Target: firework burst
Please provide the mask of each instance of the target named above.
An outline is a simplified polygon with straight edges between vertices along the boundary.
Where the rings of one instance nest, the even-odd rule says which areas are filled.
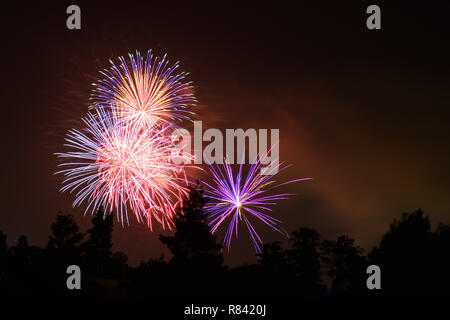
[[[105,77],[96,83],[91,99],[95,108],[109,108],[121,122],[132,123],[145,128],[149,128],[161,124],[175,127],[179,121],[188,120],[192,112],[188,111],[186,107],[193,106],[197,102],[192,92],[193,88],[190,82],[183,82],[188,73],[183,72],[177,73],[179,66],[178,62],[170,66],[165,54],[161,60],[153,56],[150,49],[144,58],[137,50],[135,56],[129,53],[129,62],[123,57],[119,57],[120,62],[118,66],[110,59],[111,67],[99,72]]]
[[[77,192],[74,207],[85,201],[88,203],[85,213],[89,210],[95,211],[100,205],[111,211],[116,208],[119,220],[123,223],[125,218],[128,222],[128,207],[133,210],[139,222],[144,218],[152,229],[152,217],[164,226],[171,227],[171,220],[176,208],[187,193],[187,182],[183,165],[176,165],[172,163],[173,149],[173,143],[166,131],[168,127],[158,128],[153,127],[144,129],[134,124],[122,125],[118,119],[102,109],[98,109],[95,113],[89,113],[83,121],[87,127],[84,132],[73,129],[67,134],[65,146],[72,150],[65,153],[56,154],[68,162],[60,164],[66,168],[57,172],[66,175],[61,191]],[[188,161],[189,156],[184,154]]]
[[[215,232],[226,220],[230,220],[223,242],[229,250],[233,233],[238,237],[238,225],[240,220],[244,223],[251,237],[256,251],[261,254],[260,244],[263,242],[251,222],[252,219],[260,220],[271,228],[287,236],[287,233],[278,225],[281,221],[268,214],[272,211],[270,207],[276,204],[276,201],[286,199],[293,194],[284,193],[270,194],[269,192],[273,189],[286,184],[301,181],[309,180],[312,178],[305,178],[292,180],[276,185],[273,179],[276,173],[264,175],[260,172],[261,166],[263,159],[257,157],[256,161],[251,166],[247,175],[243,177],[243,168],[242,163],[239,167],[237,173],[233,173],[231,166],[227,161],[222,165],[211,166],[210,170],[213,180],[212,184],[203,181],[207,188],[205,192],[209,201],[205,207],[206,212],[208,216],[209,225],[212,227],[211,232]],[[276,164],[271,172],[278,172],[286,168]]]

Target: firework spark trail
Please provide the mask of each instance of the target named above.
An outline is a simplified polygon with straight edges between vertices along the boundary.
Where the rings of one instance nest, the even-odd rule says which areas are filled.
[[[83,120],[87,127],[84,133],[74,129],[67,134],[65,146],[73,150],[65,153],[57,153],[58,157],[63,158],[68,161],[60,165],[67,168],[56,172],[66,175],[61,191],[77,192],[74,207],[85,201],[88,203],[85,213],[90,209],[94,211],[100,206],[107,208],[111,211],[115,208],[123,225],[125,217],[128,223],[128,206],[135,214],[139,222],[144,217],[152,229],[152,217],[164,226],[171,228],[171,220],[177,207],[188,193],[186,186],[187,182],[182,165],[176,165],[172,162],[173,150],[173,143],[166,131],[168,127],[144,129],[136,125],[129,124],[125,126],[120,123],[118,119],[102,109],[97,109],[95,113],[89,113]],[[186,161],[191,160],[189,155],[183,154]]]
[[[120,62],[119,67],[110,59],[111,67],[100,72],[105,78],[98,81],[91,97],[94,107],[111,109],[115,116],[124,122],[134,123],[142,127],[148,128],[161,124],[176,127],[178,122],[184,120],[190,120],[189,116],[194,113],[185,109],[190,106],[194,106],[197,101],[192,92],[192,82],[183,82],[188,72],[175,73],[179,66],[178,62],[170,66],[165,54],[161,60],[153,56],[150,49],[145,58],[136,50],[136,57],[129,53],[129,62],[123,57],[119,57]]]
[[[273,186],[274,181],[272,180],[276,173],[269,175],[262,175],[260,171],[261,165],[266,156],[262,159],[258,156],[256,160],[251,166],[248,173],[244,178],[242,172],[243,166],[241,163],[237,174],[234,174],[230,164],[227,160],[222,166],[217,165],[209,167],[213,180],[212,184],[202,181],[207,187],[205,191],[207,197],[209,201],[205,207],[205,209],[213,234],[229,217],[230,221],[223,242],[229,250],[233,233],[238,237],[238,228],[239,220],[243,221],[249,232],[256,251],[261,254],[261,248],[262,240],[250,221],[249,217],[255,218],[261,221],[273,229],[283,234],[288,235],[285,231],[277,225],[282,222],[268,214],[271,210],[270,206],[275,205],[278,200],[288,199],[292,194],[287,193],[267,194],[270,190],[287,184],[312,179],[310,178],[295,179]],[[281,167],[277,165],[277,169],[272,172],[278,172],[287,168],[287,166]]]

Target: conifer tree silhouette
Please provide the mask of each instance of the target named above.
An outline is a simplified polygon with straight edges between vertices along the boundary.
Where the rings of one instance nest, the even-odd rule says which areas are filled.
[[[219,287],[224,287],[223,280],[223,256],[221,252],[222,245],[216,241],[216,237],[211,234],[211,230],[207,223],[203,212],[203,208],[205,201],[202,195],[202,190],[197,190],[191,187],[189,194],[184,200],[183,205],[174,218],[175,231],[172,236],[166,236],[160,235],[160,241],[168,247],[173,256],[166,268],[169,272],[171,285],[177,287],[177,292],[174,294],[182,296],[189,295],[199,297],[206,297],[210,291],[220,294]]]
[[[204,262],[211,266],[215,265],[219,266],[223,263],[223,258],[221,252],[222,245],[217,243],[215,236],[211,234],[211,230],[207,223],[203,212],[203,208],[205,201],[202,195],[202,190],[197,190],[191,187],[190,188],[189,196],[184,200],[182,208],[177,213],[173,221],[175,226],[175,232],[173,236],[166,236],[160,235],[160,241],[167,246],[173,255],[172,263],[197,263]]]
[[[447,253],[441,246],[441,252],[436,251],[439,241],[433,241],[433,234],[430,229],[430,220],[421,209],[411,213],[403,213],[400,219],[396,219],[390,224],[388,232],[383,236],[380,244],[370,252],[369,257],[371,264],[379,265],[382,271],[382,287],[385,296],[394,298],[403,297],[408,297],[412,298],[432,296],[436,290],[441,286],[436,284],[442,283],[449,271],[441,273],[437,277],[436,272],[438,270],[440,257],[445,256],[448,261],[448,243],[447,246]]]
[[[77,264],[80,262],[80,249],[78,245],[84,236],[79,230],[79,228],[72,215],[66,215],[58,214],[55,221],[51,226],[52,233],[49,237],[49,240],[46,249],[47,254],[53,259],[57,260],[66,265]]]
[[[102,277],[107,275],[107,272],[111,262],[112,248],[113,215],[111,214],[104,215],[103,207],[99,207],[92,220],[92,228],[88,229],[87,232],[89,236],[88,240],[82,244],[86,265],[87,263],[88,274],[95,277]]]
[[[324,287],[321,283],[320,239],[320,234],[315,229],[303,227],[296,230],[291,233],[290,243],[292,248],[287,250],[287,264],[289,267],[289,274],[294,284],[296,285],[298,294],[304,297],[313,296],[318,296],[324,292]]]

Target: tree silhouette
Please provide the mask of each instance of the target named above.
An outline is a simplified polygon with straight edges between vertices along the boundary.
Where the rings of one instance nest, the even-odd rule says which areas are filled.
[[[80,231],[79,233],[79,228],[74,219],[73,215],[57,215],[56,222],[51,225],[52,234],[49,238],[49,241],[47,245],[47,249],[54,250],[52,249],[61,250],[70,250],[76,247],[83,238],[84,236]]]
[[[64,215],[58,214],[55,221],[51,226],[52,233],[47,244],[46,251],[50,258],[57,261],[62,265],[79,264],[80,262],[80,249],[78,245],[84,236],[79,230],[79,228],[72,215]]]
[[[136,268],[127,266],[127,255],[122,252],[112,253],[113,215],[104,216],[101,207],[92,220],[92,227],[87,231],[88,239],[80,244],[83,236],[71,215],[57,215],[45,250],[29,245],[26,237],[22,234],[14,245],[8,248],[5,234],[0,231],[0,297],[68,299],[81,298],[113,298],[190,299],[229,298],[269,300],[313,298],[428,298],[448,298],[450,262],[448,258],[450,247],[450,224],[439,223],[435,231],[431,231],[430,220],[421,210],[411,213],[405,213],[390,224],[389,229],[375,248],[370,252],[368,260],[352,238],[343,235],[332,241],[322,241],[319,232],[310,228],[300,228],[292,232],[287,248],[280,241],[262,245],[262,253],[258,255],[258,263],[230,268],[223,265],[222,247],[211,232],[203,212],[204,201],[201,190],[190,188],[189,196],[184,199],[183,205],[174,218],[175,233],[159,237],[173,255],[168,263],[161,254],[160,259],[149,259]],[[82,291],[66,290],[66,266],[79,263],[82,270]],[[368,290],[366,286],[368,264],[375,264],[381,267],[381,290]],[[326,294],[326,289],[322,282],[327,276],[331,279],[331,294]]]
[[[251,274],[251,268],[246,268],[242,269],[238,280],[245,283],[251,290],[245,294],[260,297],[268,296],[273,298],[282,296],[289,295],[285,289],[288,277],[289,268],[288,268],[286,252],[279,241],[262,244],[262,249],[260,254],[257,254],[258,260],[258,270],[254,270]],[[266,288],[271,288],[271,292],[267,292]],[[260,281],[264,278],[264,282]],[[289,288],[293,288],[290,285]]]
[[[308,228],[300,228],[292,233],[290,239],[290,248],[284,250],[280,242],[274,242],[262,245],[262,253],[258,255],[258,262],[261,267],[259,274],[260,279],[265,278],[264,283],[271,291],[258,286],[257,282],[252,285],[260,292],[273,298],[284,298],[293,299],[301,297],[319,297],[325,293],[325,288],[321,283],[321,274],[320,253],[319,249],[320,243],[320,235],[316,230]]]
[[[79,245],[84,236],[80,231],[72,215],[62,215],[60,211],[55,220],[51,225],[51,234],[48,238],[48,242],[44,251],[37,261],[34,266],[42,280],[46,279],[45,284],[41,283],[43,290],[48,297],[69,298],[75,294],[75,292],[68,292],[65,281],[67,277],[66,270],[69,265],[81,265],[81,250]]]
[[[223,257],[221,251],[222,245],[217,242],[215,236],[211,234],[211,230],[207,223],[203,212],[203,208],[205,201],[202,195],[202,189],[198,190],[190,187],[189,195],[184,199],[182,207],[177,213],[173,220],[175,227],[175,233],[171,236],[166,236],[160,235],[160,241],[168,247],[173,256],[168,265],[168,269],[172,277],[170,278],[174,285],[178,288],[177,294],[182,295],[189,294],[195,296],[205,296],[205,292],[218,288],[223,280]],[[215,279],[213,283],[209,279]]]
[[[163,255],[162,255],[157,259],[149,259],[146,261],[141,261],[139,267],[130,270],[130,288],[129,293],[131,298],[159,299],[170,296],[172,297],[176,297],[177,289],[174,293],[173,285],[177,284],[180,285],[180,282],[174,281],[174,275],[170,274],[171,270]],[[182,278],[175,275],[175,278],[181,279]],[[172,287],[168,286],[172,284]]]
[[[25,235],[20,235],[18,239],[17,245],[9,248],[9,253],[8,251],[9,259],[11,262],[11,266],[14,268],[21,269],[27,267],[35,257],[37,257],[43,250],[35,246],[29,246],[27,238]]]
[[[207,223],[203,212],[203,208],[205,201],[202,195],[202,190],[197,190],[191,187],[190,188],[189,196],[184,200],[182,208],[177,213],[173,221],[175,226],[175,234],[172,236],[166,236],[160,235],[160,241],[167,246],[173,255],[171,262],[179,264],[201,264],[205,263],[210,267],[219,267],[223,262],[223,257],[220,252],[222,245],[217,243],[215,236],[211,234],[211,230]]]
[[[93,228],[88,229],[87,232],[89,236],[88,240],[82,244],[83,251],[88,273],[91,276],[98,277],[106,275],[111,262],[112,248],[113,214],[104,215],[102,206],[101,208],[100,206],[92,220]]]
[[[42,282],[39,276],[39,270],[36,266],[38,265],[39,261],[38,261],[43,251],[43,250],[36,246],[29,246],[27,238],[24,234],[18,237],[17,245],[9,248],[7,255],[6,272],[8,276],[4,284],[3,284],[7,289],[8,295],[18,297],[30,297],[34,296],[36,291],[38,291]]]
[[[292,232],[291,235],[290,242],[292,246],[292,249],[287,250],[287,264],[289,265],[290,273],[300,295],[303,296],[318,296],[324,292],[324,287],[321,283],[320,243],[320,234],[315,229],[307,228],[300,228],[297,230]]]
[[[128,271],[128,266],[127,261],[128,263],[128,257],[124,252],[118,251],[119,252],[114,252],[111,257],[111,275],[117,277],[122,278],[126,276]]]
[[[449,257],[450,251],[450,225],[440,222],[437,227],[436,231],[432,234],[431,247],[429,254],[431,256],[432,268],[434,268],[432,277],[433,285],[434,296],[442,298],[445,297],[449,298],[450,294],[448,288],[450,288],[450,277],[448,273],[450,269],[450,261]]]
[[[449,226],[441,223],[435,232],[431,232],[430,220],[421,209],[411,213],[403,213],[400,219],[395,219],[390,225],[389,230],[383,237],[379,245],[372,250],[369,255],[369,262],[379,265],[382,271],[382,285],[384,297],[397,298],[411,298],[450,297],[448,292],[449,278],[447,274],[449,269],[448,254],[450,248],[449,235]]]
[[[420,209],[412,213],[403,213],[400,219],[395,219],[390,225],[389,231],[383,236],[379,246],[374,248],[369,255],[370,263],[379,265],[382,271],[382,286],[384,294],[394,298],[403,297],[425,297],[433,295],[436,285],[436,281],[441,282],[443,279],[436,278],[436,263],[440,259],[437,257],[445,255],[445,251],[437,252],[433,242],[433,235],[430,229],[430,222],[428,217],[424,215],[423,211]],[[444,276],[441,273],[439,277]]]
[[[342,297],[351,296],[358,296],[361,292],[366,291],[365,282],[366,277],[365,272],[367,265],[366,259],[362,255],[362,249],[354,244],[354,239],[352,239],[347,236],[339,236],[336,241],[323,241],[321,246],[322,250],[322,259],[327,275],[332,279],[332,291],[334,295],[338,295]]]
[[[268,272],[278,273],[283,271],[286,265],[286,253],[282,247],[279,241],[263,244],[261,252],[258,256],[258,261],[261,266]]]

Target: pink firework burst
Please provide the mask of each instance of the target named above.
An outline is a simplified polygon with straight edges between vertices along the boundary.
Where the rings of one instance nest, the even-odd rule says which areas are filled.
[[[66,168],[57,172],[65,175],[64,185],[61,191],[77,192],[74,207],[87,200],[88,204],[85,213],[90,209],[94,211],[101,205],[111,211],[116,209],[120,222],[128,221],[128,208],[132,209],[139,222],[144,218],[152,229],[152,217],[162,225],[171,228],[171,220],[176,208],[187,194],[187,181],[183,165],[175,165],[172,160],[174,146],[167,132],[168,127],[146,128],[131,124],[123,125],[118,119],[102,109],[98,109],[95,114],[89,113],[83,120],[87,127],[83,132],[73,129],[67,134],[65,146],[72,150],[64,153],[57,153],[58,157],[62,158],[67,161],[59,165]],[[186,161],[191,159],[189,155],[184,154]]]

